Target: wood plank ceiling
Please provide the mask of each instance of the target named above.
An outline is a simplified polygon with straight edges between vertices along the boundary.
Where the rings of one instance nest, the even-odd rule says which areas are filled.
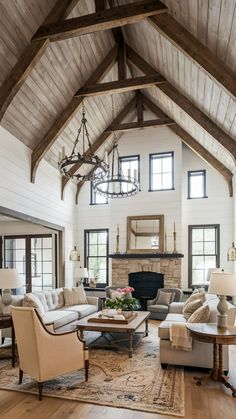
[[[236,100],[235,96],[236,84],[235,72],[236,66],[236,0],[180,0],[161,0],[169,9],[170,15],[157,15],[157,19],[149,18],[122,27],[119,34],[151,67],[152,71],[160,73],[169,83],[145,89],[143,93],[169,117],[174,121],[215,159],[222,163],[229,172],[235,173],[236,143]],[[80,88],[83,93],[83,86],[114,46],[117,32],[109,30],[105,30],[49,43],[41,57],[25,79],[4,113],[1,124],[34,151],[69,105]],[[17,61],[29,45],[31,39],[43,23],[52,9],[57,4],[56,0],[29,0],[7,1],[0,0],[0,90],[3,90],[6,80]],[[85,104],[90,135],[92,144],[113,121],[111,95],[87,96]],[[48,162],[57,167],[58,153],[62,146],[70,153],[81,119],[81,110],[75,107],[75,111],[44,155]],[[184,28],[221,60],[226,77],[222,79],[215,59],[212,66],[202,63],[198,45],[191,51],[191,45],[186,47],[182,41]],[[70,6],[63,18],[70,19],[96,12],[94,0],[64,0]],[[114,116],[115,118],[135,95],[132,91],[113,94]],[[129,65],[127,77],[138,77],[152,74],[135,65],[127,56]],[[100,81],[104,83],[113,82],[118,79],[118,67],[116,63]],[[172,19],[169,29],[177,27],[177,42],[170,33],[166,33],[162,24],[165,20]],[[184,108],[183,99],[176,100],[175,91],[183,95],[192,106],[191,113]],[[112,136],[108,137],[97,153],[102,156],[105,149],[111,148]],[[122,6],[134,2],[130,0],[114,0],[114,6]],[[131,121],[134,116],[132,112],[126,121]],[[200,116],[195,113],[200,110]],[[218,170],[223,167],[219,165]]]

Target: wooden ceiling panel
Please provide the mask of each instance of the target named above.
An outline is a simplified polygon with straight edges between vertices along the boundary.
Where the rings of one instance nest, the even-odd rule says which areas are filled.
[[[182,25],[190,32],[204,45],[215,54],[228,66],[235,71],[236,69],[236,45],[235,41],[236,33],[236,0],[183,0],[179,1],[173,0],[161,0],[169,9],[170,14]]]
[[[175,104],[162,92],[159,89],[153,88],[145,91],[145,95],[148,97],[167,114],[180,126],[203,146],[228,168],[234,173],[235,168],[235,164],[233,159],[223,146],[222,146],[198,124],[186,115],[186,113],[182,110]]]

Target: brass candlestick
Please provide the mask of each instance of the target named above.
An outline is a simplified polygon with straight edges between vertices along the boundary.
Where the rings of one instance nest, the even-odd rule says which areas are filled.
[[[176,233],[174,230],[173,234],[174,242],[174,248],[173,252],[176,253],[177,252],[176,247]]]
[[[117,234],[116,237],[116,253],[119,254],[120,253],[119,248],[119,234]]]

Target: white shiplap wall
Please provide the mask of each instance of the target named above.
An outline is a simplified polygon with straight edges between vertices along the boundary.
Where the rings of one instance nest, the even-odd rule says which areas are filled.
[[[115,240],[117,224],[120,228],[120,252],[126,252],[126,216],[135,215],[164,214],[165,218],[165,226],[167,234],[167,250],[173,251],[173,223],[176,222],[177,238],[177,250],[185,255],[182,261],[182,288],[188,288],[188,225],[214,223],[220,224],[220,239],[221,243],[220,252],[221,265],[227,270],[233,271],[232,263],[227,262],[227,250],[233,240],[234,222],[233,217],[234,199],[229,197],[227,184],[222,176],[185,146],[182,152],[182,144],[178,137],[166,127],[159,127],[125,133],[119,141],[119,156],[140,154],[141,180],[141,193],[131,198],[111,200],[107,205],[90,205],[90,186],[87,182],[80,192],[78,208],[78,230],[80,253],[83,255],[84,229],[101,228],[109,228],[109,253],[115,252],[116,244]],[[148,192],[149,185],[148,180],[149,174],[148,163],[149,153],[161,152],[174,151],[175,155],[175,191]],[[187,200],[187,170],[207,169],[207,199]]]
[[[31,150],[18,140],[1,126],[0,129],[0,206],[2,206],[61,226],[65,228],[65,283],[69,285],[72,281],[73,277],[73,266],[69,259],[69,253],[75,244],[76,220],[76,208],[74,204],[75,186],[70,184],[64,201],[62,201],[60,196],[61,186],[61,179],[58,171],[44,161],[41,162],[37,173],[35,185],[30,182],[30,162]]]

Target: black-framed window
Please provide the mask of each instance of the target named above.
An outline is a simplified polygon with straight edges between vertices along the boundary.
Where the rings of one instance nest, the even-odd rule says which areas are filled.
[[[90,185],[90,204],[92,205],[96,205],[107,204],[108,202],[108,198],[97,193],[96,192],[93,187],[93,183],[91,180]],[[100,171],[99,167],[97,170],[100,172]],[[95,173],[96,175],[96,172]]]
[[[90,278],[96,278],[98,287],[104,287],[108,285],[109,259],[108,260],[109,248],[108,244],[109,242],[109,229],[93,229],[84,231],[85,247],[85,264],[88,270]]]
[[[149,191],[155,191],[170,190],[174,189],[174,152],[165,152],[163,153],[157,153],[149,155]]]
[[[193,171],[188,171],[188,199],[202,198],[206,198],[206,171],[204,170],[195,170]]]
[[[204,284],[206,283],[207,276],[209,268],[216,268],[220,266],[220,238],[219,225],[218,224],[214,225],[199,225],[189,226],[189,286]]]
[[[56,235],[46,234],[40,234],[36,235],[26,235],[4,236],[4,267],[9,268],[17,268],[24,292],[31,292],[51,289],[57,287],[57,260],[56,251],[57,247],[56,242]]]
[[[138,180],[139,184],[140,182],[140,156],[138,155],[133,155],[131,156],[123,156],[119,157],[119,171],[125,176],[127,176]],[[127,192],[129,186],[124,184],[123,188],[123,192]]]

